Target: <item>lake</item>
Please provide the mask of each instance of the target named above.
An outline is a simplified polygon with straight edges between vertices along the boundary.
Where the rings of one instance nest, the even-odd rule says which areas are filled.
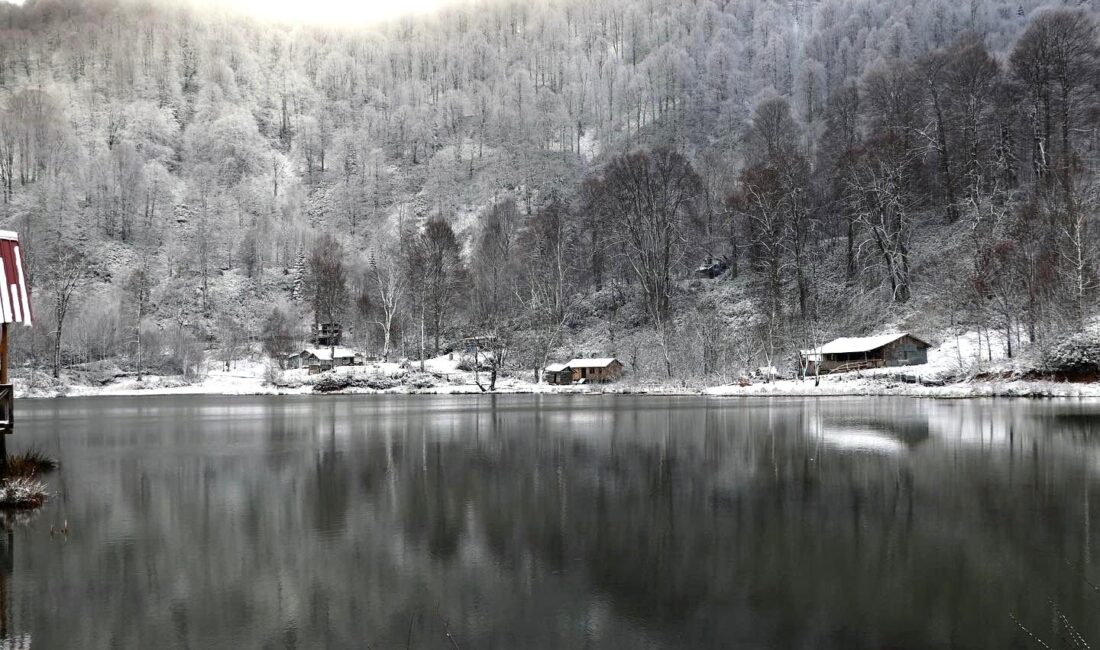
[[[1030,648],[1013,618],[1051,644],[1074,628],[1094,645],[1100,638],[1100,532],[1091,520],[1100,518],[1100,402],[995,400],[945,401],[883,398],[755,399],[625,396],[404,396],[242,397],[177,396],[20,401],[10,451],[34,446],[60,458],[63,468],[47,478],[55,497],[29,521],[14,523],[2,542],[0,636],[45,648]]]

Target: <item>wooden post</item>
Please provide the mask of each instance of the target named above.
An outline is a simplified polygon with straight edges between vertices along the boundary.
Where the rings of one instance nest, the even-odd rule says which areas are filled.
[[[0,385],[6,386],[10,383],[9,378],[9,323],[4,322],[0,327]],[[8,468],[7,463],[6,438],[8,432],[0,432],[0,477],[6,476]],[[8,406],[9,410],[8,417],[13,416],[14,404],[14,394],[13,391],[10,397],[11,402]]]
[[[9,323],[3,323],[0,329],[0,384],[9,384]]]

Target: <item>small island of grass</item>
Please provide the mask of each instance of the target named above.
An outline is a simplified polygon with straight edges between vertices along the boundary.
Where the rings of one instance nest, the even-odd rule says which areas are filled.
[[[58,461],[35,449],[31,449],[26,452],[8,455],[5,472],[0,482],[0,509],[33,509],[42,506],[49,496],[45,484],[40,477],[58,468]]]

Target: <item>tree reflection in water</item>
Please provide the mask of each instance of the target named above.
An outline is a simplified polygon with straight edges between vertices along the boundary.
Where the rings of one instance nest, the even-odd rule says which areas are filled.
[[[1056,601],[1087,638],[1100,639],[1096,600],[1081,578],[1095,575],[1098,545],[1090,531],[1100,462],[1100,441],[1091,433],[1097,413],[1083,404],[893,400],[707,400],[687,398],[436,397],[77,400],[34,404],[24,420],[31,434],[52,440],[59,421],[68,429],[60,451],[67,470],[67,512],[76,534],[62,552],[41,543],[25,544],[17,570],[33,577],[17,586],[38,599],[12,623],[52,648],[80,638],[86,647],[150,647],[164,640],[193,647],[398,647],[446,644],[444,623],[462,647],[806,647],[837,648],[1010,647],[1021,640],[1010,612],[1048,638]]]

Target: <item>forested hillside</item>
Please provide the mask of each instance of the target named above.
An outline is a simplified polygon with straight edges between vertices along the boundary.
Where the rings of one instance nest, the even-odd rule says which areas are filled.
[[[504,367],[531,370],[560,352],[618,355],[641,377],[724,378],[758,366],[788,366],[792,353],[828,338],[900,325],[932,337],[969,329],[995,333],[1014,352],[1084,328],[1096,310],[1100,47],[1093,6],[990,0],[566,0],[469,2],[426,16],[355,29],[287,26],[165,3],[118,0],[30,1],[24,7],[0,4],[0,227],[19,230],[27,250],[38,325],[15,339],[21,361],[54,371],[102,360],[132,372],[198,372],[206,355],[241,358],[250,346],[276,355],[299,346],[313,322],[344,322],[352,343],[389,358],[432,356],[461,336],[496,334]],[[713,279],[694,272],[712,261],[724,271]]]

